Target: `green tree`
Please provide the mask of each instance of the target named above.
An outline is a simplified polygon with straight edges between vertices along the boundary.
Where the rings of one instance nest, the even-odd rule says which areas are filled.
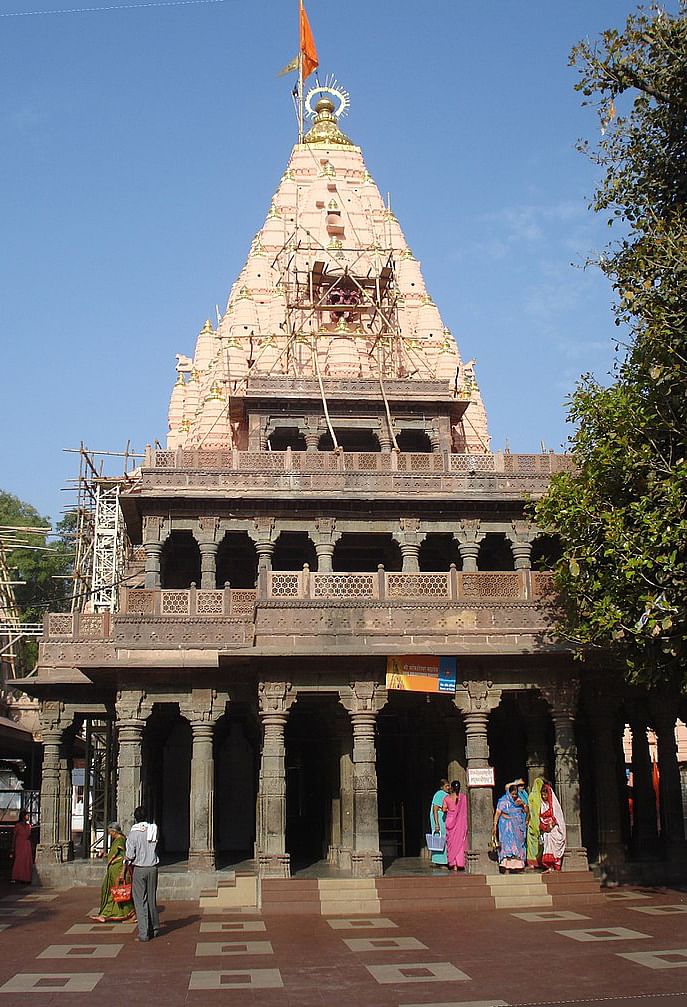
[[[69,515],[57,525],[56,537],[47,541],[43,533],[27,534],[21,536],[33,549],[15,549],[8,551],[7,558],[11,579],[26,582],[14,588],[20,619],[24,622],[40,622],[47,611],[62,611],[68,608],[72,582],[69,576],[72,567],[73,551],[73,515]],[[0,525],[27,527],[50,527],[50,519],[42,516],[34,507],[9,493],[0,491]],[[20,649],[19,658],[24,672],[30,669],[36,658],[36,645],[34,641],[25,641]]]
[[[580,72],[576,88],[598,109],[602,134],[597,146],[582,145],[604,171],[592,205],[621,235],[597,262],[614,287],[616,319],[624,345],[607,388],[588,375],[582,378],[571,398],[570,417],[577,429],[570,443],[576,471],[556,477],[537,509],[538,524],[561,537],[564,554],[555,571],[563,604],[562,631],[584,646],[609,649],[627,666],[629,679],[647,685],[685,681],[687,625],[687,0],[681,0],[678,13],[672,16],[656,6],[629,16],[622,32],[609,28],[596,43],[583,42],[572,51],[571,64]]]

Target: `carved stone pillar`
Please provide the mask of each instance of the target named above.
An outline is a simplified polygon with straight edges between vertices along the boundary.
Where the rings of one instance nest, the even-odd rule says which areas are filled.
[[[532,536],[532,527],[530,523],[525,521],[513,521],[512,526],[513,532],[509,536],[511,548],[514,559],[514,570],[520,570],[531,569]]]
[[[554,788],[562,809],[566,824],[567,842],[563,865],[563,871],[588,870],[587,852],[582,843],[580,812],[580,789],[578,755],[574,729],[574,722],[579,692],[579,683],[576,679],[568,678],[564,680],[554,680],[540,686],[540,690],[550,705],[554,728],[555,779]]]
[[[404,543],[400,545],[402,557],[402,568],[403,572],[415,573],[419,572],[419,544],[413,543]]]
[[[593,731],[595,780],[600,864],[611,871],[625,861],[620,799],[621,801],[617,757],[618,751],[614,735],[619,729],[616,719],[617,699],[598,688],[589,691],[586,697],[588,718]]]
[[[499,704],[502,690],[493,687],[490,682],[478,680],[463,682],[456,692],[455,702],[463,717],[466,734],[466,758],[468,782],[472,770],[489,769],[488,723],[490,714]],[[469,874],[492,874],[497,872],[496,865],[488,857],[488,845],[491,837],[494,812],[493,787],[468,786],[469,814],[469,849],[466,855],[466,864]]]
[[[461,556],[463,572],[477,572],[477,561],[481,543],[486,534],[480,530],[480,520],[466,520],[460,522],[456,535],[459,551]]]
[[[655,856],[657,851],[658,838],[656,797],[653,786],[651,757],[647,732],[646,715],[640,708],[631,710],[629,721],[632,737],[632,844],[634,858],[640,860]]]
[[[376,763],[375,728],[377,714],[387,701],[387,690],[371,680],[353,682],[348,689],[340,690],[341,704],[348,710],[352,725],[353,741],[352,759],[353,764],[354,834],[354,848],[352,854],[352,877],[377,877],[383,874],[382,856],[379,845],[378,803]]]
[[[201,541],[199,545],[201,560],[201,589],[206,590],[212,590],[216,588],[216,560],[218,549],[218,543]]]
[[[72,780],[73,760],[71,754],[73,743],[73,732],[68,730],[62,736],[62,749],[59,762],[58,807],[58,834],[57,839],[60,850],[60,862],[66,862],[74,859],[74,846],[72,836]]]
[[[263,738],[259,781],[257,855],[259,876],[290,877],[290,856],[286,851],[286,787],[285,764],[285,730],[289,711],[296,698],[291,692],[291,683],[261,680],[258,687],[259,713],[263,730]]]
[[[347,871],[352,870],[352,856],[354,845],[354,778],[352,744],[352,733],[350,729],[341,732],[339,765],[340,775],[340,841],[338,859],[339,869]]]
[[[321,434],[319,430],[314,430],[311,428],[306,427],[302,431],[306,445],[306,452],[313,452],[317,451]]]
[[[385,423],[376,433],[376,435],[380,448],[381,453],[390,454],[392,447],[392,439]]]
[[[671,695],[662,693],[652,696],[650,703],[653,725],[656,733],[659,777],[659,801],[661,834],[660,838],[662,848],[669,858],[683,860],[687,855],[687,849],[685,844],[684,823],[680,776],[675,735],[677,699]]]
[[[257,561],[258,573],[263,570],[271,570],[272,566],[272,558],[274,551],[276,538],[275,533],[274,520],[271,518],[259,518],[254,521],[254,532],[251,536],[254,542],[257,556]]]
[[[400,523],[400,531],[394,536],[398,542],[402,556],[402,572],[418,573],[420,569],[419,562],[419,549],[426,535],[420,531],[420,522],[418,518],[401,518]]]
[[[315,531],[313,539],[318,562],[318,572],[327,573],[332,572],[333,566],[333,557],[336,543],[340,537],[336,532],[336,519],[320,518],[315,521]]]
[[[148,711],[143,711],[144,692],[136,690],[123,690],[118,693],[116,705],[117,720],[116,724],[119,751],[117,781],[117,817],[125,832],[128,832],[133,822],[133,810],[141,804],[142,792],[142,738]]]
[[[149,590],[156,590],[160,588],[161,584],[161,556],[163,544],[159,542],[144,542],[145,560],[145,588]]]
[[[189,869],[194,870],[215,870],[214,820],[214,761],[213,744],[215,723],[223,711],[214,706],[217,695],[214,690],[194,690],[193,690],[190,704],[180,704],[180,713],[189,721],[192,732],[192,752],[190,782],[190,814]]]
[[[37,848],[36,857],[37,864],[62,862],[62,852],[59,841],[60,795],[60,763],[61,745],[64,728],[62,717],[64,707],[62,703],[41,703],[40,712],[41,726],[43,738],[43,756],[41,786],[41,827],[40,842]]]

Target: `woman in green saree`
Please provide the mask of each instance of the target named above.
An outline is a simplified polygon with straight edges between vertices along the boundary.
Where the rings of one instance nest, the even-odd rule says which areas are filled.
[[[534,781],[528,797],[530,815],[527,832],[527,867],[534,868],[541,866],[542,842],[540,827],[540,811],[542,800],[542,789],[544,782],[543,777],[537,777]]]
[[[119,903],[114,901],[111,890],[113,886],[118,885],[123,874],[126,839],[118,822],[111,822],[107,828],[112,841],[107,857],[107,866],[101,889],[101,901],[98,914],[92,917],[95,921],[104,923],[121,922],[131,919],[135,914],[133,902]]]

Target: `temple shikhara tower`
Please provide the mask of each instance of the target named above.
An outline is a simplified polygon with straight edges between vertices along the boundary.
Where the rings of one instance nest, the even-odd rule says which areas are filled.
[[[308,95],[309,126],[295,147],[217,324],[204,322],[194,345],[170,347],[170,372],[178,351],[166,447],[150,448],[128,479],[97,484],[103,519],[93,545],[93,589],[73,612],[47,615],[38,669],[26,689],[40,699],[44,748],[39,869],[54,880],[78,870],[70,811],[72,766],[80,758],[86,769],[85,823],[77,855],[86,858],[102,843],[103,823],[114,816],[126,825],[142,801],[160,826],[163,860],[187,865],[175,882],[193,893],[211,886],[214,869],[236,867],[268,907],[286,878],[322,861],[332,877],[366,879],[383,903],[382,874],[400,861],[421,873],[430,801],[442,776],[461,781],[470,802],[469,874],[490,876],[497,871],[488,854],[494,801],[511,779],[552,779],[567,820],[566,872],[580,880],[592,859],[621,875],[630,850],[645,842],[667,863],[683,846],[680,775],[669,741],[678,707],[651,707],[621,689],[602,661],[575,663],[571,644],[556,638],[550,572],[557,544],[538,534],[528,504],[544,492],[551,475],[569,465],[565,455],[493,453],[473,360],[464,360],[398,221],[367,169],[361,149],[341,129],[348,95],[332,81]],[[621,737],[624,723],[633,723],[634,819],[627,817]],[[658,825],[645,727],[656,730],[661,779]]]

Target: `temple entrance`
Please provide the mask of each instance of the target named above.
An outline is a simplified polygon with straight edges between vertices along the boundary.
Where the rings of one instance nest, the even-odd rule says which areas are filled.
[[[143,737],[143,803],[147,812],[158,825],[160,832],[158,849],[163,861],[174,861],[187,858],[190,839],[190,775],[192,744],[192,734],[190,725],[187,720],[181,717],[176,704],[155,704],[146,724]]]
[[[332,806],[339,793],[338,766],[338,750],[335,742],[338,711],[337,697],[302,695],[291,710],[286,729],[286,850],[290,854],[292,873],[327,858],[331,841]]]
[[[428,829],[430,802],[442,778],[457,779],[465,786],[465,736],[461,718],[452,701],[452,697],[391,691],[387,704],[378,716],[377,762],[380,845],[386,867],[395,859],[401,857],[419,857],[425,847],[425,835]]]
[[[216,854],[218,866],[223,867],[253,859],[256,819],[255,813],[258,782],[260,744],[258,727],[253,718],[237,704],[232,704],[230,711],[219,719],[215,728],[214,749],[215,771],[215,815],[214,830]]]

